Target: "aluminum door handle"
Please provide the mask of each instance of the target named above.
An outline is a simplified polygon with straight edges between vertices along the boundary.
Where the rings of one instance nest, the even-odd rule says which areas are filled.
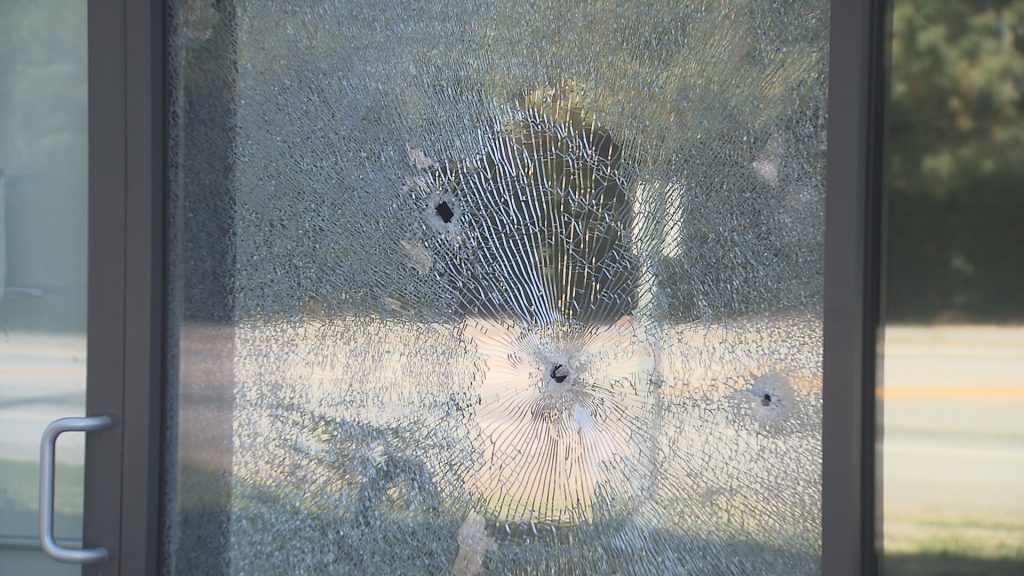
[[[42,435],[40,449],[39,515],[40,541],[44,552],[53,559],[68,563],[86,564],[104,561],[108,556],[107,548],[75,549],[64,548],[56,543],[53,532],[55,469],[55,445],[60,434],[71,431],[86,432],[107,430],[113,427],[113,420],[108,416],[92,416],[90,417],[72,417],[57,419],[48,425]]]

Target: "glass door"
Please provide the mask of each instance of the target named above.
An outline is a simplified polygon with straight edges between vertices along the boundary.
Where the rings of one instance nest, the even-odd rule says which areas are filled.
[[[94,0],[87,2],[6,2],[0,5],[0,574],[156,574],[160,421],[162,285],[162,45],[163,8],[159,3]]]
[[[40,548],[39,523],[40,438],[46,425],[57,418],[84,415],[86,400],[87,338],[88,67],[86,3],[76,0],[44,2],[16,0],[0,3],[0,573],[39,576],[80,574],[78,566],[60,564],[45,556]],[[80,547],[83,519],[84,434],[65,434],[57,446],[53,508],[54,535],[59,546]]]
[[[420,2],[91,0],[86,5],[87,46],[76,49],[75,11],[19,2],[4,4],[0,56],[0,160],[3,164],[3,330],[0,458],[1,572],[78,573],[78,568],[45,563],[31,547],[33,447],[48,419],[64,416],[110,417],[110,430],[62,437],[56,457],[56,544],[75,545],[105,551],[82,575],[391,574],[859,574],[869,570],[871,537],[861,518],[872,501],[864,440],[871,381],[870,259],[869,87],[878,3],[818,0],[690,2]],[[59,39],[38,40],[42,23],[62,29]],[[84,101],[88,128],[72,119]],[[72,410],[40,413],[56,401]],[[88,149],[88,176],[77,162]]]
[[[830,3],[826,0],[693,2],[270,2],[171,2],[168,26],[168,268],[164,569],[170,575],[209,574],[817,574],[822,566],[822,422],[825,255],[826,110],[830,51]]]

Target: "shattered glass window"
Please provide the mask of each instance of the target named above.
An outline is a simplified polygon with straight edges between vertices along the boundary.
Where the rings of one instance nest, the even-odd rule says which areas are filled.
[[[170,334],[164,554],[167,574],[815,574],[820,571],[823,218],[828,9],[826,0],[518,2],[293,1],[172,2],[170,18]]]

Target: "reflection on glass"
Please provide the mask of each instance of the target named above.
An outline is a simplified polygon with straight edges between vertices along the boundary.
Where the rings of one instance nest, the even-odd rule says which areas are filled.
[[[38,441],[45,425],[57,417],[84,414],[86,362],[87,117],[86,4],[79,1],[40,2],[17,0],[0,3],[0,568],[4,574],[73,574],[79,571],[46,558],[38,549]],[[81,537],[83,436],[69,433],[58,444],[56,504],[56,534],[59,539],[77,539]]]
[[[883,574],[1024,575],[1024,298],[1024,262],[1018,249],[1024,242],[1024,163],[1024,2],[934,2],[927,0],[895,0],[893,9],[891,89],[887,107],[886,190],[888,201],[888,325],[885,330],[883,408]]]
[[[172,416],[177,426],[168,446],[167,559],[172,574],[456,573],[817,574],[820,562],[822,201],[828,2],[807,1],[766,8],[759,1],[733,0],[706,7],[677,2],[385,3],[175,3],[173,16],[171,170],[174,247],[172,253]]]

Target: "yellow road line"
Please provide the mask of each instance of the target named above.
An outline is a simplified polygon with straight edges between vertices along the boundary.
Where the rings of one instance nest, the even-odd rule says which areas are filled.
[[[1024,397],[1024,386],[1007,386],[1003,387],[993,386],[916,386],[912,387],[880,387],[875,396],[885,398],[940,398],[963,397],[988,397],[993,398]]]

